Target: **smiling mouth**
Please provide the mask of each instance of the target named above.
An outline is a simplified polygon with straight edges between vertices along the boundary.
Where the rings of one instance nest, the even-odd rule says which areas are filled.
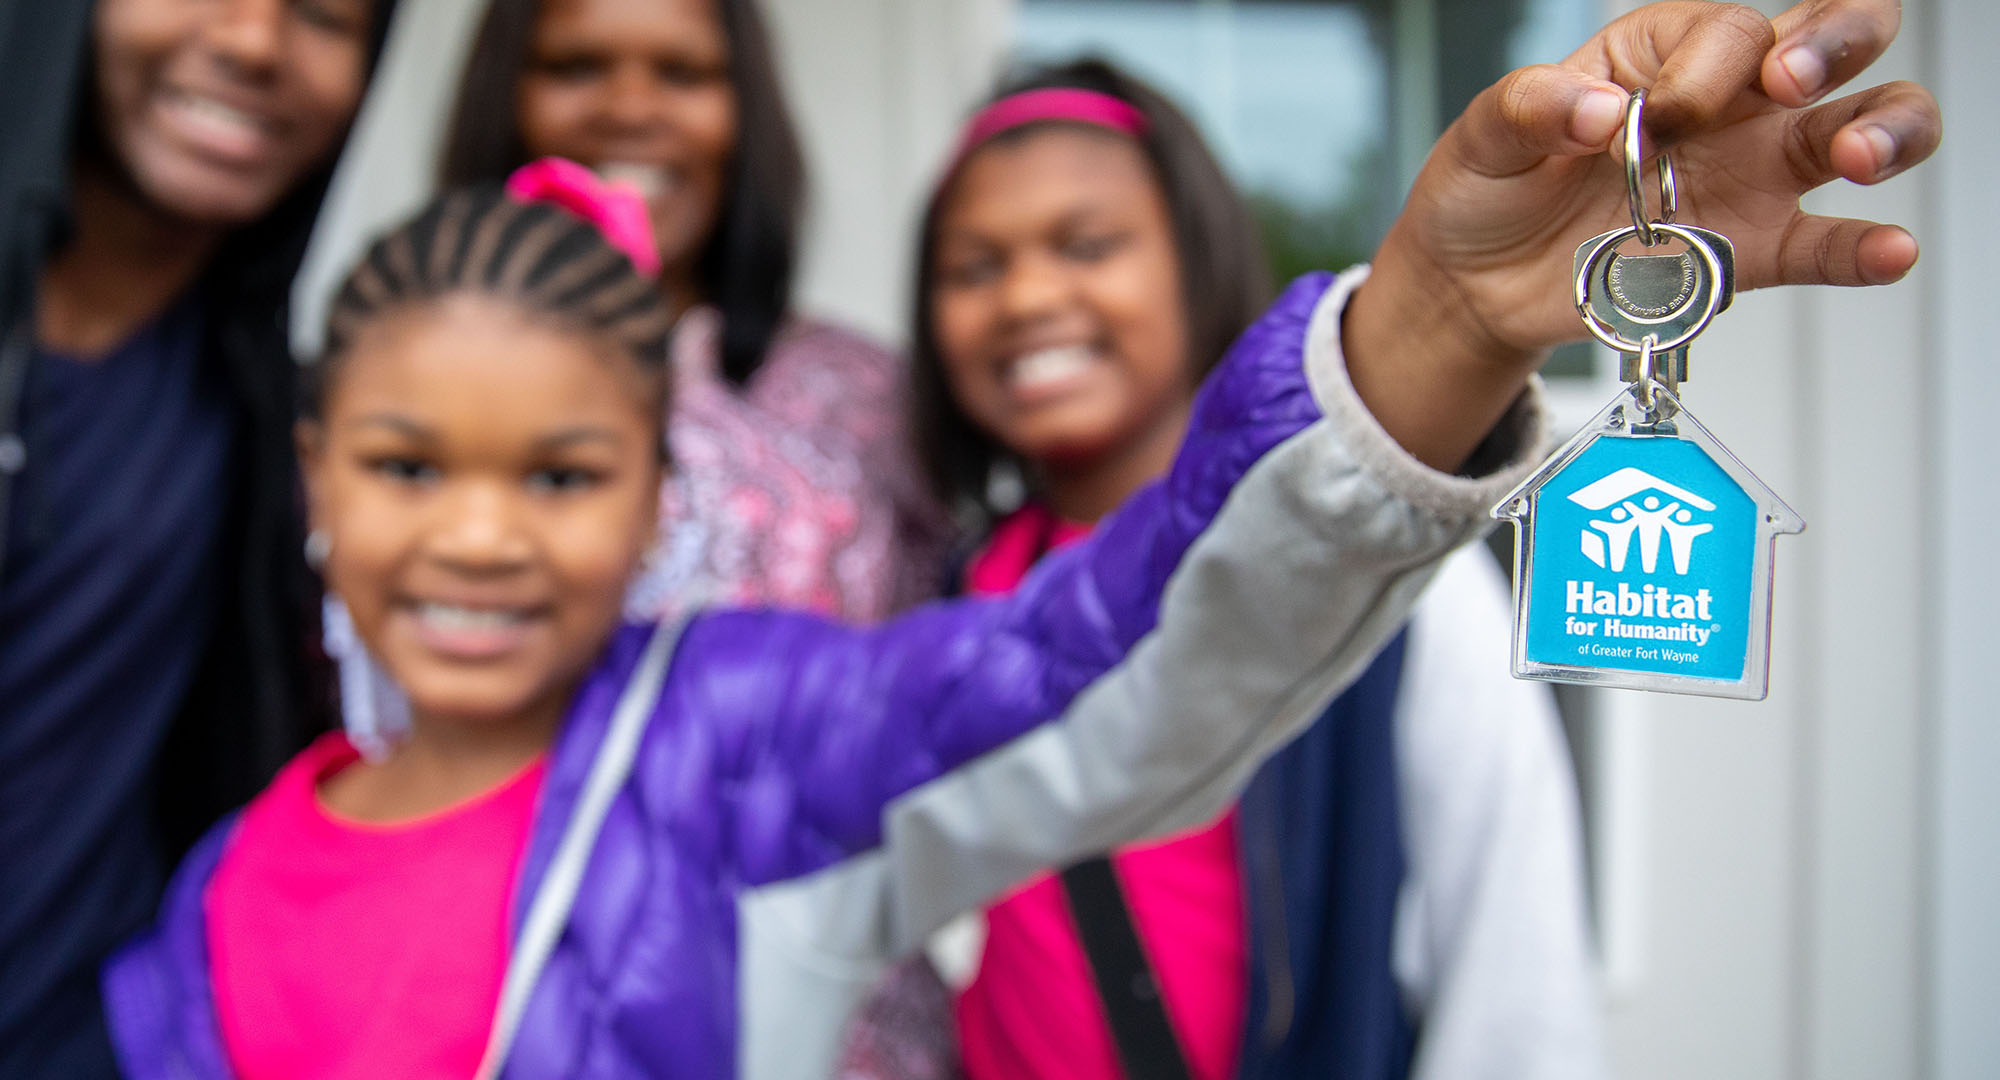
[[[404,610],[411,619],[416,638],[430,651],[450,659],[475,661],[492,659],[510,654],[522,646],[537,620],[537,613],[531,609],[499,607],[474,607],[426,601],[409,604]]]
[[[1039,349],[1017,356],[1003,363],[1001,374],[1003,385],[1022,404],[1033,404],[1067,393],[1081,380],[1086,378],[1099,361],[1095,350],[1085,345],[1075,344]]]
[[[211,97],[179,89],[170,88],[162,91],[159,100],[163,111],[180,134],[200,149],[213,156],[239,163],[249,163],[265,154],[277,133],[276,125],[268,118],[230,105]]]
[[[595,170],[605,182],[626,184],[638,191],[642,198],[651,203],[674,194],[685,183],[680,171],[667,166],[624,161],[607,161],[599,164]]]

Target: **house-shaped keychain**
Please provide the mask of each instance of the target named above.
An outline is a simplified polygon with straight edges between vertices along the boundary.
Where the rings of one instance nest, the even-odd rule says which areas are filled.
[[[1621,395],[1493,510],[1493,515],[1516,523],[1514,671],[1518,677],[1594,685],[1754,699],[1767,695],[1774,537],[1804,530],[1804,521],[1683,408],[1669,388],[1653,385],[1662,422],[1642,425],[1636,386]]]

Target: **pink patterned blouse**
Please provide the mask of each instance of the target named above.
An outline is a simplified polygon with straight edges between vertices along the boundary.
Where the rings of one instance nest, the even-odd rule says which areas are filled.
[[[906,447],[901,365],[892,354],[843,329],[797,318],[780,329],[762,365],[745,387],[731,386],[718,372],[720,314],[708,307],[689,311],[676,330],[673,352],[675,386],[668,438],[674,463],[662,494],[660,539],[631,591],[627,608],[635,617],[660,618],[703,604],[799,608],[866,622],[935,594],[949,522],[923,492]]]

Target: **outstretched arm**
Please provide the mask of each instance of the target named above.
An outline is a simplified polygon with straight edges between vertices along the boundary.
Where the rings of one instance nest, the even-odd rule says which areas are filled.
[[[1362,399],[1387,430],[1421,460],[1452,469],[1491,425],[1553,344],[1582,336],[1570,299],[1572,254],[1583,239],[1628,221],[1621,161],[1614,147],[1628,90],[1647,86],[1647,153],[1671,149],[1680,179],[1682,220],[1726,234],[1735,243],[1739,289],[1785,284],[1878,285],[1899,280],[1917,260],[1916,239],[1898,226],[1809,214],[1798,205],[1801,195],[1836,179],[1874,185],[1927,158],[1940,141],[1942,123],[1935,99],[1915,83],[1891,83],[1830,101],[1821,100],[1864,70],[1892,42],[1899,24],[1898,0],[1805,0],[1773,20],[1743,5],[1708,2],[1654,3],[1612,23],[1559,65],[1521,68],[1482,93],[1440,138],[1374,261],[1375,275],[1357,295],[1348,319],[1348,362]]]
[[[1490,440],[1488,474],[1476,480],[1433,472],[1407,456],[1365,414],[1346,382],[1339,356],[1339,315],[1358,272],[1335,286],[1325,274],[1300,281],[1236,347],[1201,392],[1184,449],[1167,479],[1136,496],[1085,542],[1051,558],[1009,597],[934,606],[870,631],[851,631],[806,618],[765,615],[715,616],[691,627],[682,654],[691,692],[717,687],[697,708],[726,707],[729,660],[749,646],[788,657],[792,671],[745,720],[743,748],[734,758],[739,866],[751,885],[800,876],[869,850],[882,887],[859,951],[904,949],[941,921],[1042,867],[1203,820],[1228,803],[1260,759],[1311,720],[1400,624],[1435,560],[1483,528],[1485,512],[1532,463],[1539,420],[1530,402]]]
[[[1019,599],[983,611],[984,630],[955,635],[936,612],[899,626],[910,638],[843,638],[869,662],[915,671],[904,721],[864,724],[854,751],[810,750],[798,774],[814,787],[796,820],[816,823],[816,839],[772,834],[752,850],[753,881],[832,869],[746,898],[742,939],[743,1064],[811,1048],[815,1033],[771,1021],[830,981],[867,977],[867,960],[911,947],[930,926],[1033,870],[1207,815],[1238,787],[1251,763],[1311,715],[1391,630],[1441,552],[1477,530],[1530,442],[1517,409],[1548,346],[1580,335],[1568,298],[1571,253],[1581,240],[1624,219],[1623,176],[1608,153],[1627,88],[1650,86],[1650,133],[1677,153],[1685,217],[1733,238],[1741,289],[1784,283],[1878,284],[1897,279],[1915,262],[1915,241],[1899,228],[1804,214],[1798,196],[1838,177],[1873,184],[1929,156],[1941,134],[1937,105],[1923,88],[1898,83],[1824,104],[1810,104],[1863,69],[1894,37],[1897,0],[1808,0],[1773,21],[1733,4],[1655,4],[1611,25],[1562,65],[1518,71],[1480,97],[1439,142],[1351,306],[1321,305],[1306,330],[1311,408],[1298,414],[1299,394],[1237,393],[1261,362],[1274,376],[1300,359],[1277,348],[1239,349],[1206,392],[1189,440],[1195,446],[1238,423],[1235,454],[1184,453],[1171,479],[1075,554],[1055,560]],[[1013,641],[1035,610],[1066,611],[1098,636],[1037,654]],[[1170,567],[1148,615],[1116,602],[1163,565]],[[1003,707],[976,722],[948,711],[991,694]],[[1212,510],[1186,497],[1203,477],[1225,481]],[[1301,317],[1297,293],[1250,340]],[[1245,437],[1267,418],[1295,426],[1273,443]],[[1057,720],[979,757],[1046,716]],[[857,788],[851,808],[832,805],[843,785]],[[820,718],[829,728],[854,718],[841,711]],[[1069,599],[1037,610],[1051,588]]]
[[[1788,282],[1866,283],[1899,277],[1915,259],[1914,241],[1901,228],[1817,217],[1799,210],[1799,195],[1838,176],[1871,183],[1927,156],[1940,136],[1936,104],[1922,88],[1902,83],[1816,106],[1805,103],[1861,70],[1894,36],[1894,0],[1808,0],[1772,23],[1750,8],[1707,2],[1657,3],[1611,24],[1560,66],[1521,69],[1481,95],[1440,141],[1351,306],[1318,303],[1319,285],[1296,287],[1237,346],[1201,393],[1184,450],[1166,481],[1141,493],[1088,543],[1051,563],[1008,601],[938,610],[860,637],[799,622],[781,631],[804,674],[782,704],[810,702],[809,719],[779,721],[768,760],[797,775],[860,777],[787,809],[817,835],[807,852],[793,836],[756,846],[745,867],[755,880],[780,879],[876,844],[880,804],[1093,697],[1231,685],[1252,696],[1272,688],[1232,681],[1240,666],[1179,657],[1139,692],[1112,677],[1150,669],[1149,639],[1191,633],[1211,646],[1310,610],[1321,633],[1263,642],[1280,652],[1304,640],[1319,652],[1271,667],[1293,680],[1352,668],[1402,615],[1400,587],[1478,526],[1480,505],[1437,495],[1451,472],[1493,473],[1493,435],[1518,459],[1520,432],[1504,422],[1548,345],[1578,334],[1567,283],[1574,244],[1626,216],[1622,168],[1608,151],[1629,86],[1650,85],[1649,135],[1677,153],[1687,216],[1733,237],[1742,288]],[[1227,716],[1268,698],[1209,697]],[[1433,513],[1423,527],[1378,521],[1376,514]],[[1160,746],[1183,746],[1181,733],[1162,729],[1150,736]],[[1348,501],[1317,505],[1328,489]]]

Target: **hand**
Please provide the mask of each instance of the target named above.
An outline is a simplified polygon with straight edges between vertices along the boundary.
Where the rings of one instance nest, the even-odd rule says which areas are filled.
[[[1645,123],[1648,156],[1671,149],[1680,185],[1680,221],[1721,232],[1735,243],[1738,289],[1777,284],[1882,284],[1904,276],[1918,257],[1915,239],[1898,227],[1808,214],[1799,208],[1799,196],[1837,177],[1872,185],[1926,158],[1939,142],[1942,125],[1935,99],[1919,85],[1896,82],[1818,105],[1810,104],[1865,69],[1892,41],[1900,20],[1896,0],[1806,0],[1771,21],[1749,8],[1710,2],[1655,3],[1614,22],[1561,64],[1516,70],[1476,99],[1438,142],[1376,259],[1376,275],[1356,296],[1347,323],[1349,363],[1362,397],[1404,445],[1435,465],[1464,459],[1550,345],[1583,335],[1571,302],[1573,250],[1591,235],[1630,223],[1619,143],[1628,89],[1649,86]]]

